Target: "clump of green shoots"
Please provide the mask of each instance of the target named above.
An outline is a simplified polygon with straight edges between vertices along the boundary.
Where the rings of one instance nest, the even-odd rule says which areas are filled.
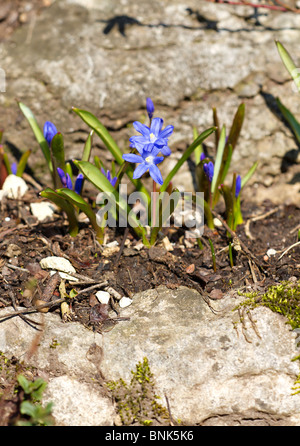
[[[213,108],[213,124],[217,129],[215,133],[215,150],[216,154],[214,163],[205,151],[203,145],[199,145],[195,151],[196,175],[197,187],[199,191],[204,193],[204,211],[208,227],[214,230],[214,221],[212,212],[219,201],[221,195],[223,196],[226,210],[226,223],[234,232],[238,225],[243,223],[240,200],[242,190],[254,173],[257,167],[257,161],[242,179],[235,171],[232,176],[231,186],[225,184],[230,168],[233,153],[237,145],[244,119],[245,110],[245,106],[242,102],[236,111],[228,136],[226,133],[226,129],[225,125],[220,126],[217,110]],[[194,130],[196,136],[197,132]]]
[[[137,363],[135,371],[131,371],[132,377],[129,385],[123,379],[108,382],[107,386],[110,390],[116,402],[118,411],[123,425],[151,425],[157,421],[161,424],[165,425],[169,425],[170,421],[170,415],[167,409],[162,406],[159,402],[159,398],[156,394],[154,380],[147,358],[145,357],[142,362]]]
[[[14,425],[21,426],[50,426],[54,424],[54,419],[52,415],[52,411],[53,403],[48,403],[45,408],[40,404],[44,391],[48,384],[41,378],[38,378],[34,381],[27,380],[24,375],[19,375],[17,380],[23,394],[23,399],[20,405],[20,414],[19,418]]]

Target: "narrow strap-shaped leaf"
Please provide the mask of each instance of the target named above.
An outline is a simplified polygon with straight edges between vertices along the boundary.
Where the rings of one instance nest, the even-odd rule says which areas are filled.
[[[232,146],[233,151],[235,147],[241,131],[244,120],[245,112],[245,105],[243,102],[238,108],[234,117],[230,130],[227,141],[227,144]]]
[[[119,164],[123,164],[124,161],[122,157],[123,154],[119,147],[106,128],[91,112],[80,109],[73,107],[72,109],[89,127],[95,131],[102,140],[107,148],[109,149],[115,159]]]
[[[294,81],[297,88],[300,93],[300,74],[299,69],[297,69],[295,64],[292,58],[289,53],[283,45],[278,41],[276,41],[277,48],[280,56],[284,65]]]
[[[217,110],[215,107],[211,110],[213,110],[213,124],[216,128],[215,135],[215,143],[216,147],[218,146],[220,135],[220,125],[217,112]]]
[[[276,101],[281,113],[291,128],[296,138],[298,143],[300,144],[300,124],[293,114],[282,104],[279,98],[276,98]]]
[[[7,155],[3,150],[2,157],[3,161],[8,175],[11,175],[12,173],[12,171],[11,166]]]
[[[163,191],[167,190],[169,184],[172,180],[175,175],[184,163],[191,155],[194,151],[209,135],[213,133],[216,129],[215,127],[212,127],[201,133],[197,138],[185,151],[183,155],[168,175],[160,189],[160,192],[165,192]]]
[[[44,137],[43,133],[39,127],[34,115],[32,111],[26,105],[21,102],[18,102],[19,107],[26,118],[31,127],[36,138],[41,148],[47,163],[49,169],[52,174],[53,170],[53,166],[52,165],[50,152],[48,144]]]
[[[65,162],[64,145],[63,136],[60,132],[56,134],[55,134],[53,138],[52,138],[50,150],[52,166],[53,166],[53,176],[55,188],[59,188],[61,183],[57,171],[58,167],[65,171],[66,167],[65,166]]]
[[[200,162],[201,155],[203,151],[203,147],[202,144],[200,144],[195,148],[194,152],[195,160],[196,167]],[[195,127],[193,130],[193,137],[195,141],[199,135]]]
[[[91,130],[86,141],[83,152],[81,160],[84,161],[89,161],[91,153],[92,145],[92,139],[94,132],[94,130]]]
[[[97,167],[89,162],[83,161],[78,161],[74,160],[74,163],[88,180],[96,187],[105,194],[107,198],[112,204],[112,205],[116,205],[125,218],[128,218],[128,222],[133,229],[134,229],[138,236],[143,238],[144,245],[147,243],[146,238],[146,229],[141,225],[139,221],[136,217],[134,213],[130,212],[130,208],[125,200],[111,184],[108,180]]]
[[[157,205],[158,209],[156,211],[158,214],[158,224],[151,229],[150,244],[151,246],[156,242],[157,236],[159,232],[162,228],[165,223],[172,214],[176,208],[178,204],[180,197],[180,193],[178,189],[174,188],[171,195],[167,192],[160,193],[157,201]],[[171,199],[173,192],[175,195],[175,199]],[[170,206],[165,206],[170,203]]]
[[[216,156],[214,167],[214,173],[211,185],[211,191],[213,194],[219,185],[218,181],[219,179],[219,175],[222,164],[224,148],[225,148],[226,140],[226,128],[224,124],[223,126],[220,135]]]
[[[80,109],[73,107],[72,109],[90,128],[94,130],[97,135],[99,136],[113,156],[116,162],[121,166],[124,164],[123,153],[104,125],[94,116],[91,112]],[[147,195],[149,201],[150,201],[150,197],[148,192],[141,182],[140,180],[133,180],[133,167],[127,163],[126,166],[126,172],[129,178],[136,188]]]
[[[57,194],[67,201],[72,205],[76,206],[84,213],[85,213],[89,220],[92,226],[95,231],[97,236],[99,235],[102,239],[103,237],[103,233],[100,229],[101,229],[97,223],[96,216],[93,210],[89,205],[82,197],[72,190],[66,188],[62,188],[57,190],[56,189]]]
[[[59,132],[57,133],[56,133],[52,139],[51,144],[51,151],[55,160],[56,164],[56,168],[58,167],[65,171],[65,161],[64,142],[63,135]]]
[[[246,174],[242,179],[241,184],[241,188],[243,188],[247,183],[253,175],[258,165],[258,162],[255,162]]]
[[[55,191],[50,188],[47,188],[39,194],[42,196],[48,199],[53,202],[59,207],[66,212],[69,224],[69,232],[71,236],[76,236],[78,233],[78,222],[76,217],[74,208],[68,201],[63,198]]]
[[[25,170],[28,159],[32,152],[30,148],[29,150],[25,151],[21,157],[18,164],[17,169],[16,175],[20,177],[23,175],[24,170]]]

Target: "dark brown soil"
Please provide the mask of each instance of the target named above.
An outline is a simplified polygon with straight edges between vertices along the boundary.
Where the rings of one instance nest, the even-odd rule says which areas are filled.
[[[68,233],[68,224],[62,215],[56,215],[54,220],[40,224],[31,214],[29,204],[40,199],[38,193],[32,187],[21,201],[5,199],[1,202],[0,229],[0,308],[12,305],[32,308],[36,303],[36,299],[52,302],[60,298],[58,288],[60,281],[50,277],[49,273],[41,269],[39,263],[44,258],[50,256],[59,256],[67,258],[82,277],[80,285],[66,283],[66,292],[73,290],[82,292],[72,300],[73,319],[100,331],[108,321],[107,311],[95,306],[94,294],[98,289],[88,290],[92,285],[106,282],[106,286],[111,287],[117,295],[131,297],[138,292],[164,285],[170,288],[185,286],[198,290],[208,304],[213,308],[213,300],[222,298],[224,293],[230,289],[242,289],[247,285],[251,285],[262,290],[280,281],[300,276],[299,271],[300,262],[299,245],[289,248],[298,241],[298,232],[300,216],[300,209],[294,206],[283,206],[275,207],[270,203],[265,203],[253,214],[249,207],[243,206],[245,224],[239,226],[234,239],[228,237],[226,227],[222,226],[211,231],[206,226],[202,238],[203,249],[199,248],[196,240],[186,239],[184,228],[164,228],[165,234],[173,246],[168,251],[162,241],[150,248],[141,247],[141,243],[130,231],[124,240],[124,231],[107,228],[107,243],[118,241],[118,246],[114,248],[99,245],[96,241],[94,232],[88,224],[83,224],[78,235],[72,238]],[[228,248],[230,239],[239,250],[233,249],[233,267],[230,263]],[[217,267],[214,270],[209,238],[213,243]],[[60,311],[60,305],[54,305],[49,311]],[[275,256],[267,253],[269,249],[276,250]],[[101,312],[97,316],[97,309]]]

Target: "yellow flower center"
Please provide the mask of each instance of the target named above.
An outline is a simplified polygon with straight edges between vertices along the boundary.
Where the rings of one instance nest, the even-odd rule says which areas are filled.
[[[147,156],[149,157],[145,158],[145,161],[148,163],[152,163],[153,161],[153,156]]]
[[[154,133],[151,133],[150,136],[150,140],[152,144],[156,139],[156,135],[155,137]]]

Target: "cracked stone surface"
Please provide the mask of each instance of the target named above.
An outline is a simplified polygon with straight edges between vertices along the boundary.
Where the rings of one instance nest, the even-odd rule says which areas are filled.
[[[107,126],[123,150],[128,150],[128,139],[132,134],[132,121],[144,118],[146,97],[150,95],[156,106],[156,112],[176,128],[170,142],[173,150],[170,164],[182,155],[182,151],[192,140],[193,126],[201,132],[212,125],[212,106],[218,109],[221,122],[229,128],[237,106],[243,101],[246,105],[246,117],[240,141],[233,158],[233,168],[243,175],[257,159],[261,164],[253,179],[254,187],[245,191],[245,197],[257,201],[270,197],[274,202],[291,201],[299,203],[297,177],[299,166],[298,148],[291,132],[274,112],[274,100],[278,95],[297,117],[300,112],[298,95],[278,55],[274,40],[278,39],[286,46],[297,62],[300,16],[296,14],[264,11],[259,18],[260,26],[254,26],[254,20],[246,19],[254,12],[248,7],[231,7],[227,5],[217,5],[191,0],[188,7],[180,0],[164,2],[154,0],[150,7],[146,1],[102,1],[60,0],[43,10],[36,18],[16,31],[4,42],[0,43],[1,67],[6,76],[6,91],[0,94],[1,125],[5,130],[5,139],[20,150],[31,147],[38,152],[29,162],[41,178],[45,178],[45,165],[30,130],[17,108],[15,98],[21,100],[31,107],[42,126],[46,118],[54,121],[65,136],[65,143],[69,158],[80,156],[88,130],[78,117],[69,112],[72,106],[89,109]],[[184,166],[175,179],[177,187],[193,190],[193,171]],[[95,137],[94,152],[104,160],[111,157],[103,149],[102,142]],[[168,172],[169,163],[162,166],[164,176]],[[213,155],[211,138],[208,142],[209,152]]]
[[[121,315],[131,319],[117,325],[110,331],[101,335],[88,330],[78,323],[63,323],[58,314],[32,315],[45,323],[35,354],[28,358],[28,352],[38,333],[18,318],[9,319],[0,324],[0,350],[6,354],[13,355],[38,369],[40,374],[49,383],[44,402],[54,401],[54,415],[59,425],[112,425],[117,415],[112,403],[99,380],[99,375],[108,380],[123,379],[128,382],[137,363],[147,356],[155,381],[157,392],[164,404],[166,394],[169,400],[173,416],[188,425],[244,425],[248,424],[269,425],[298,425],[300,421],[300,394],[292,395],[292,388],[299,373],[299,362],[291,360],[299,355],[295,340],[297,336],[289,327],[283,317],[266,308],[257,308],[251,313],[256,325],[255,331],[250,320],[246,320],[246,333],[242,331],[237,312],[233,310],[241,299],[228,295],[220,301],[214,301],[215,315],[196,291],[183,287],[173,291],[161,286],[157,289],[135,294],[132,305],[122,310]],[[1,311],[1,315],[13,311],[8,308]]]

